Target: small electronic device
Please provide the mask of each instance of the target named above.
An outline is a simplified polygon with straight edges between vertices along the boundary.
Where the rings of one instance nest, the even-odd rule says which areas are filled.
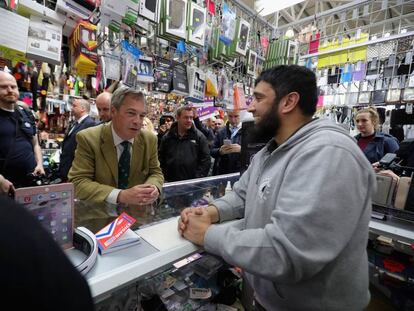
[[[15,200],[31,212],[64,250],[74,247],[86,255],[86,258],[80,263],[75,266],[82,274],[86,274],[93,266],[96,261],[98,252],[98,246],[94,234],[86,228],[82,227],[73,229],[74,216],[74,189],[73,184],[69,183],[58,184],[23,188],[16,189],[14,196]]]
[[[67,249],[73,247],[74,197],[74,188],[72,183],[64,183],[62,184],[48,185],[22,188],[16,189],[14,196],[16,201],[21,204],[34,215],[47,231],[51,234],[54,239],[63,249]]]
[[[223,145],[230,145],[231,143],[231,139],[224,139],[223,141]]]
[[[380,159],[379,163],[381,168],[389,168],[390,166],[395,160],[397,156],[397,155],[393,153],[388,153]]]

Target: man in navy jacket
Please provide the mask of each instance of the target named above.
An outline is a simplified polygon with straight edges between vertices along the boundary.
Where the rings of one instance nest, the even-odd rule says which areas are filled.
[[[80,131],[89,127],[97,125],[95,122],[88,114],[90,110],[90,105],[88,101],[84,99],[75,99],[72,106],[72,112],[76,120],[69,128],[62,143],[62,152],[60,158],[60,175],[62,180],[65,181],[67,180],[68,173],[71,167],[77,145],[76,140],[76,134]]]

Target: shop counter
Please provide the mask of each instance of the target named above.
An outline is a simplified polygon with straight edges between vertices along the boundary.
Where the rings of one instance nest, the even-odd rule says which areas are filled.
[[[239,179],[239,173],[209,177],[165,184],[161,201],[157,204],[134,206],[111,205],[106,203],[90,203],[78,200],[75,204],[75,227],[83,226],[95,233],[124,212],[138,220],[132,228],[141,238],[140,244],[131,246],[108,254],[99,255],[94,267],[87,273],[86,278],[90,286],[95,302],[103,300],[110,296],[112,292],[132,284],[144,278],[158,273],[170,267],[175,262],[190,255],[198,250],[197,246],[181,237],[177,230],[177,220],[182,209],[189,206],[196,206],[205,205],[215,199],[224,195],[226,186],[229,180],[232,184]],[[70,256],[74,263],[82,260],[81,253],[72,249]]]
[[[104,203],[95,204],[79,201],[75,203],[75,226],[83,226],[95,232],[104,227],[124,211],[138,221],[132,228],[141,238],[141,243],[106,255],[99,255],[96,263],[86,276],[90,286],[92,294],[96,302],[103,300],[110,296],[113,292],[155,275],[167,269],[172,268],[173,263],[198,251],[198,247],[180,236],[177,230],[177,219],[182,209],[189,206],[195,206],[206,205],[213,200],[224,195],[226,186],[229,180],[232,184],[238,180],[239,174],[237,173],[171,183],[166,183],[163,188],[162,200],[158,204],[135,206],[117,206]],[[404,221],[388,215],[385,220],[371,219],[370,224],[370,235],[390,237],[393,241],[410,245],[414,243],[414,227],[412,222]],[[80,260],[75,256],[71,256],[73,261]]]

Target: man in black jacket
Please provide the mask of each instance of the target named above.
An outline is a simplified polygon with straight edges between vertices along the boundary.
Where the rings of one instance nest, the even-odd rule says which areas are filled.
[[[0,166],[0,173],[6,179],[12,183],[15,188],[31,186],[33,179],[32,175],[40,175],[44,174],[42,154],[38,139],[37,131],[34,118],[30,109],[18,103],[19,92],[16,80],[12,75],[4,71],[0,71]]]
[[[177,121],[173,124],[168,132],[162,139],[159,154],[159,158],[162,170],[164,174],[165,180],[169,182],[203,177],[207,176],[211,163],[208,143],[206,138],[200,131],[196,129],[193,123],[194,114],[191,107],[186,106],[178,108],[176,115]]]
[[[228,111],[228,121],[225,127],[221,128],[216,134],[214,144],[211,150],[211,156],[215,158],[213,170],[213,175],[227,174],[230,173],[239,172],[241,167],[240,157],[241,147],[241,134],[240,111]]]
[[[90,110],[90,105],[88,101],[84,99],[75,99],[72,106],[72,112],[76,120],[69,128],[62,143],[62,153],[60,157],[60,176],[63,181],[67,181],[68,177],[68,173],[72,165],[77,144],[76,139],[76,134],[80,131],[89,127],[97,125],[95,122],[88,114]]]

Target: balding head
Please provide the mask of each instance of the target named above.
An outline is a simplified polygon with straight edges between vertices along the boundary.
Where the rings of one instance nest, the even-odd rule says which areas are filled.
[[[19,97],[19,93],[16,81],[14,77],[10,74],[6,72],[0,71],[0,107],[3,108],[8,109],[10,110],[14,108],[14,105],[17,101]]]
[[[98,111],[99,115],[99,119],[103,122],[107,122],[111,120],[111,110],[110,108],[111,104],[111,100],[112,94],[108,92],[104,92],[100,94],[99,94],[96,99],[96,104]]]
[[[90,109],[90,105],[88,101],[84,99],[78,98],[77,98],[73,101],[72,108],[72,113],[74,116],[76,120],[78,120],[85,115],[86,115],[89,113]]]

